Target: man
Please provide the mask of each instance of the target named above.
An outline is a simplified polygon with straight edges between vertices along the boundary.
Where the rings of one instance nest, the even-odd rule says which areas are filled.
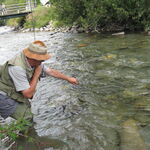
[[[0,68],[0,115],[4,118],[8,118],[6,117],[10,116],[16,119],[22,118],[30,120],[32,119],[32,114],[30,108],[30,104],[28,100],[28,99],[32,99],[35,93],[36,87],[42,73],[43,72],[44,72],[48,75],[68,81],[68,82],[73,84],[77,84],[77,79],[72,77],[69,77],[63,74],[56,70],[47,67],[42,64],[43,61],[48,59],[51,57],[50,56],[47,52],[47,48],[45,44],[41,41],[34,41],[34,42],[30,44],[28,48],[24,49],[23,51],[13,58],[9,60],[3,65]]]
[[[5,4],[2,3],[1,7],[2,9],[2,15],[4,15],[8,12],[6,12]]]

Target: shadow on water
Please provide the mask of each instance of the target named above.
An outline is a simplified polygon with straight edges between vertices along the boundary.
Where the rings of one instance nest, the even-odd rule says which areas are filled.
[[[28,137],[22,137],[24,136],[19,137],[15,142],[15,143],[11,148],[11,150],[40,150],[47,149],[51,147],[53,148],[51,149],[58,149],[62,148],[68,150],[68,147],[66,143],[61,141],[57,139],[52,139],[51,137],[51,139],[47,137],[39,137],[35,131],[35,129],[34,128],[30,128],[30,130],[28,134],[26,136]]]
[[[45,150],[97,150],[139,150],[137,146],[143,150],[148,150],[150,141],[149,127],[150,121],[149,110],[150,112],[150,102],[149,98],[150,94],[150,73],[149,69],[150,45],[149,46],[150,37],[137,34],[133,34],[115,37],[115,36],[95,34],[78,34],[58,33],[52,36],[51,36],[49,32],[45,33],[37,33],[37,39],[45,41],[49,48],[49,52],[53,54],[53,58],[45,62],[46,65],[56,69],[70,76],[73,76],[78,78],[80,84],[77,86],[71,85],[64,81],[49,77],[41,79],[35,96],[32,102],[32,110],[34,115],[35,129],[38,135],[37,137],[34,131],[30,134],[35,136],[35,143],[29,143],[23,139],[18,140],[16,144],[30,150],[38,149]],[[22,48],[31,41],[31,33],[24,34],[20,33],[16,35],[10,33],[10,37],[3,35],[3,39],[14,39],[10,45],[4,45],[9,53],[11,46],[18,42],[18,38],[23,39],[17,44]],[[2,48],[2,53],[7,57],[6,52]],[[133,134],[129,133],[130,128]],[[130,135],[130,141],[127,140]],[[21,38],[27,36],[29,38]],[[16,51],[12,51],[14,54]]]

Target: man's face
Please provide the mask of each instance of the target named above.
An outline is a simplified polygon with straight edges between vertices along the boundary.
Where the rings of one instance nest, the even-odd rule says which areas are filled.
[[[44,61],[42,60],[37,60],[28,58],[28,61],[32,68],[33,67],[38,67],[40,65],[42,65],[40,64]]]
[[[42,65],[40,64],[44,61],[35,60],[33,59],[32,63],[33,67],[38,67],[36,66]]]

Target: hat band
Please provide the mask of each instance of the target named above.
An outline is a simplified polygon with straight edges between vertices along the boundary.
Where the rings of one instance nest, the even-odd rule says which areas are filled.
[[[30,52],[31,51],[33,53],[41,55],[47,54],[47,47],[45,47],[32,43],[31,43],[28,48]]]

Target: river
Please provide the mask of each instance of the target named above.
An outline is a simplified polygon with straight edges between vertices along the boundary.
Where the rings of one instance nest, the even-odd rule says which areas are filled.
[[[150,146],[150,71],[150,37],[142,34],[129,34],[121,36],[117,36],[97,34],[78,34],[64,33],[38,32],[35,39],[44,41],[47,45],[52,56],[52,58],[45,62],[46,65],[62,72],[70,76],[76,77],[79,81],[79,85],[71,85],[65,81],[50,77],[42,78],[38,85],[37,91],[32,101],[32,111],[34,115],[35,129],[40,140],[43,140],[43,145],[38,145],[30,143],[26,141],[18,140],[17,146],[25,150],[38,150],[36,149],[44,150],[132,150],[128,146],[124,149],[122,145],[127,143],[122,141],[123,128],[123,124],[130,120],[135,121],[141,138],[144,144],[145,150],[148,150]],[[28,44],[34,40],[33,33],[20,33],[11,32],[0,35],[0,62],[1,64],[25,48]],[[134,143],[136,139],[133,138],[131,143]]]

